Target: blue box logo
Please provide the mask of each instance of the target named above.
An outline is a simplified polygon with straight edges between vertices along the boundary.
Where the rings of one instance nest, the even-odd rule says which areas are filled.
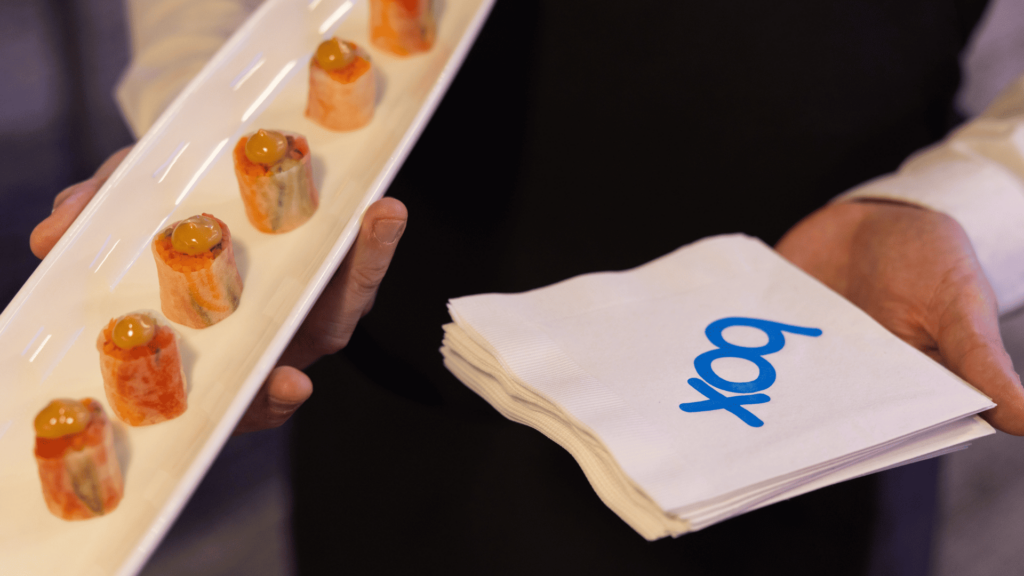
[[[796,326],[758,319],[739,317],[730,317],[717,320],[707,326],[705,333],[710,342],[718,348],[699,355],[694,361],[694,368],[701,378],[689,378],[688,384],[704,396],[707,400],[680,404],[679,408],[688,413],[710,411],[722,409],[731,413],[751,427],[761,427],[765,423],[744,407],[744,405],[767,403],[770,399],[769,395],[758,393],[772,386],[776,379],[776,370],[764,356],[782,350],[785,345],[784,332],[814,337],[822,335],[821,329]],[[738,358],[752,362],[758,369],[758,375],[754,380],[743,382],[732,382],[721,377],[713,370],[712,361],[722,358]],[[746,326],[760,330],[768,336],[768,343],[759,347],[746,347],[733,344],[725,340],[722,333],[725,329],[734,326]],[[725,396],[714,388],[739,395],[735,396]]]

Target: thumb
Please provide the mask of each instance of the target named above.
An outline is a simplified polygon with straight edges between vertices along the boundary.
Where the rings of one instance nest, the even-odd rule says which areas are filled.
[[[291,416],[312,394],[313,388],[310,378],[298,369],[286,366],[281,366],[274,369],[253,400],[233,433],[240,434],[277,427],[287,421]]]
[[[1024,435],[1024,393],[1019,376],[1014,370],[1011,359],[1004,347],[999,329],[997,309],[991,289],[977,270],[967,278],[949,283],[936,294],[938,302],[946,301],[938,321],[936,342],[941,361],[953,372],[993,399],[997,406],[981,415],[997,429],[1015,435]]]
[[[368,312],[372,306],[377,290],[390,264],[399,240],[404,232],[408,217],[406,207],[399,201],[392,198],[383,198],[370,206],[365,215],[359,238],[349,255],[340,267],[338,276],[333,281],[335,290],[343,289],[347,295],[341,300],[347,305],[339,311],[341,316],[357,320]]]
[[[400,201],[392,198],[381,198],[367,209],[358,235],[352,248],[328,284],[280,359],[279,365],[306,367],[322,355],[332,354],[345,347],[358,322],[370,309],[373,304],[377,290],[387,270],[406,225],[408,216],[406,208]]]

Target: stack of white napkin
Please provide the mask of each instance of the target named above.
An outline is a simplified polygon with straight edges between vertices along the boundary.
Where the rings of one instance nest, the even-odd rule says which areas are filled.
[[[487,294],[451,299],[442,350],[447,368],[509,419],[534,427],[573,454],[603,502],[648,540],[697,530],[736,515],[834,483],[965,447],[972,439],[992,433],[991,427],[974,415],[993,406],[991,400],[917,350],[898,339],[849,302],[784,260],[762,242],[739,234],[705,239],[630,271],[586,275],[522,294]]]

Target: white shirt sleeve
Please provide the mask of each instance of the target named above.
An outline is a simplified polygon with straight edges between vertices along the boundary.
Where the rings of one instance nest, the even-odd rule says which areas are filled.
[[[979,116],[951,133],[946,139],[913,155],[894,173],[867,182],[842,195],[839,199],[884,199],[911,203],[948,214],[963,226],[972,243],[984,271],[995,291],[1001,314],[1024,303],[1024,77],[1020,77],[1002,92],[995,102]]]
[[[259,4],[263,0],[126,0],[127,19],[131,30],[132,61],[122,77],[115,91],[117,101],[127,122],[137,137],[144,133],[178,94]]]

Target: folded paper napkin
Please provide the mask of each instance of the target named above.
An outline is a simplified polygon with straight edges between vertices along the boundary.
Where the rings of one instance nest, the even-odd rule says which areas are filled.
[[[647,540],[680,535],[777,501],[858,476],[952,451],[993,430],[975,414],[994,406],[990,399],[886,330],[846,300],[784,260],[762,242],[739,234],[705,239],[630,271],[590,274],[522,294],[486,294],[453,299],[448,304],[453,323],[446,325],[442,350],[447,368],[508,418],[535,428],[571,452],[604,502]]]

